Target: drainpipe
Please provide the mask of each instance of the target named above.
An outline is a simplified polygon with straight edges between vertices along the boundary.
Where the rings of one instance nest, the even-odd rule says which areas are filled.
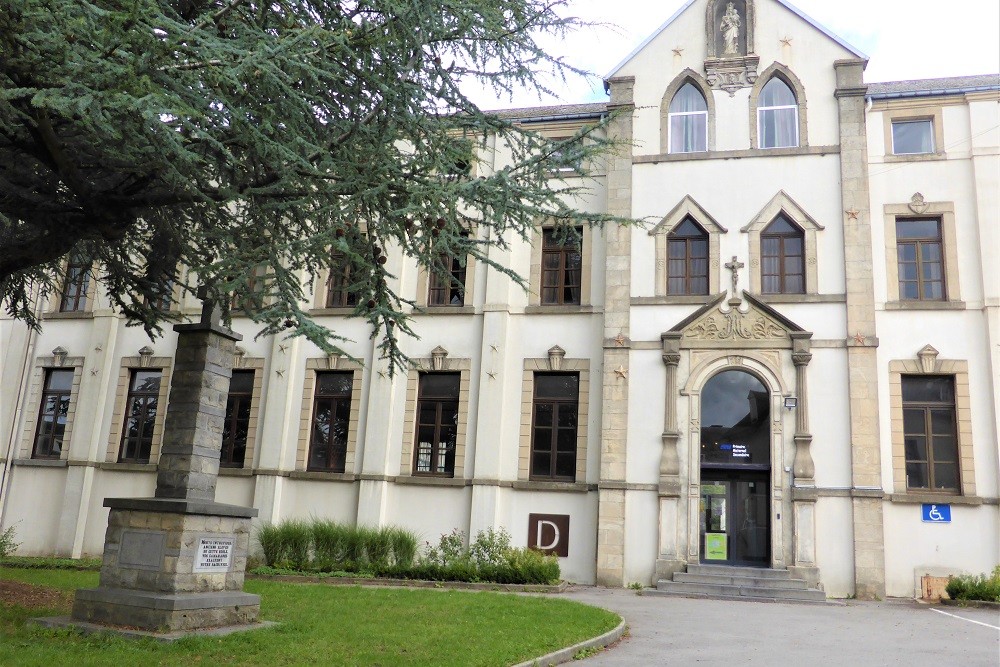
[[[28,336],[25,343],[23,360],[15,400],[15,408],[12,423],[12,430],[6,449],[4,462],[0,470],[0,527],[3,524],[7,509],[6,504],[12,477],[11,470],[14,447],[23,428],[19,428],[23,411],[23,400],[26,393],[26,387],[38,337],[36,329],[29,328]],[[42,294],[40,289],[35,296],[34,313],[36,322],[41,319]]]

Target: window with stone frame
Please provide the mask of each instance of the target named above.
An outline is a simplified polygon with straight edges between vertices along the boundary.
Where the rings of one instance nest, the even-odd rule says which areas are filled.
[[[899,293],[900,300],[938,301],[946,299],[946,289],[940,218],[901,218],[896,221],[896,240]]]
[[[581,292],[583,262],[582,257],[582,244],[583,232],[582,228],[570,229],[550,229],[542,230],[542,255],[540,292],[542,305],[564,305],[581,303]]]
[[[778,76],[773,76],[763,87],[759,96],[757,110],[758,147],[765,149],[771,148],[794,147],[799,146],[799,132],[798,105],[792,88]]]
[[[159,399],[162,376],[162,370],[130,369],[129,374],[129,381],[124,420],[119,450],[118,463],[149,463]]]
[[[805,294],[805,280],[804,231],[780,213],[760,234],[761,278],[762,294]]]
[[[699,89],[689,81],[680,88],[670,102],[668,114],[668,143],[669,153],[705,152],[708,148],[708,108],[706,100]]]
[[[465,290],[467,273],[466,258],[444,254],[439,256],[434,267],[439,270],[429,271],[427,306],[452,306],[456,307],[465,305]],[[469,232],[463,232],[462,237],[467,238]]]
[[[39,412],[31,456],[36,459],[59,459],[63,450],[74,376],[74,368],[63,368],[59,369],[47,369],[40,403]]]
[[[255,370],[233,370],[227,401],[220,460],[220,466],[230,468],[244,468],[248,440],[255,374]]]
[[[550,373],[536,372],[534,376],[534,388],[532,408],[532,417],[530,475],[530,480],[561,481],[575,482],[577,469],[577,435],[579,416],[579,373]]]
[[[456,372],[429,372],[420,374],[419,379],[415,431],[413,474],[454,477],[459,411],[461,374]]]
[[[955,382],[953,376],[917,375],[902,375],[901,380],[906,487],[911,490],[958,492],[960,487],[959,451],[956,424]]]
[[[354,376],[354,372],[317,372],[315,385],[307,466],[307,470],[343,473],[345,469]]]
[[[331,255],[331,268],[327,282],[326,307],[330,308],[339,307],[355,307],[358,302],[358,296],[356,291],[350,289],[352,277],[352,266],[347,256],[343,253],[335,251]]]
[[[240,314],[249,316],[263,308],[267,282],[267,267],[262,264],[254,267],[247,277],[247,284],[246,291],[242,297],[234,295],[232,303],[232,311],[239,311],[233,314]]]
[[[68,260],[60,300],[59,312],[84,312],[87,308],[87,295],[92,264],[90,260],[78,253],[73,253]]]
[[[897,155],[926,154],[935,152],[934,137],[935,132],[932,118],[921,118],[919,119],[895,119],[891,121],[892,154]]]
[[[709,278],[708,274],[709,258],[709,234],[688,215],[673,231],[668,234],[667,243],[668,248],[667,295],[707,295],[709,291]]]

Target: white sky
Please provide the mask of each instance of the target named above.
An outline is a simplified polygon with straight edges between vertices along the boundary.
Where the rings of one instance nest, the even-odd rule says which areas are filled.
[[[792,5],[870,57],[864,78],[868,82],[940,77],[1000,72],[1000,0],[791,0]],[[573,34],[561,41],[551,41],[551,54],[564,56],[571,64],[594,73],[597,79],[590,83],[579,79],[554,86],[560,97],[539,99],[535,95],[521,94],[512,99],[498,99],[487,92],[474,94],[474,99],[484,108],[497,108],[606,100],[599,78],[604,76],[683,5],[686,0],[570,0],[565,15],[574,15],[588,21],[611,23],[618,27],[595,28]]]

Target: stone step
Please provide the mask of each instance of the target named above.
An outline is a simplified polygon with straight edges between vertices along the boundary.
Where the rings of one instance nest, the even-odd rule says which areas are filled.
[[[826,597],[824,592],[816,589],[789,589],[755,586],[740,586],[720,584],[694,583],[684,583],[665,580],[657,582],[657,590],[666,593],[687,596],[712,597],[723,597],[737,599],[750,598],[771,600],[806,601],[825,602]]]
[[[732,585],[743,587],[755,587],[789,589],[808,589],[807,583],[801,579],[788,579],[736,576],[726,575],[687,573],[679,572],[674,574],[673,581],[680,583],[698,583]]]
[[[691,599],[706,599],[726,601],[770,603],[778,603],[812,605],[844,605],[840,602],[827,600],[811,600],[785,599],[773,597],[761,597],[734,595],[712,595],[675,592],[649,588],[643,590],[642,595],[647,596],[681,597]]]
[[[688,574],[701,574],[755,578],[778,579],[791,579],[791,573],[786,569],[760,568],[754,567],[696,564],[689,564],[687,570]]]

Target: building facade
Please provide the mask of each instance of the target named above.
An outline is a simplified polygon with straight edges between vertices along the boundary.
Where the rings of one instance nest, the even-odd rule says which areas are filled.
[[[1000,75],[864,84],[865,56],[781,0],[691,0],[606,77],[609,102],[505,111],[544,135],[562,138],[612,112],[609,130],[624,146],[588,175],[553,174],[585,189],[577,206],[647,220],[645,227],[582,229],[576,240],[540,228],[529,244],[516,239],[490,256],[529,279],[529,292],[484,266],[454,261],[451,284],[395,257],[398,292],[419,304],[412,317],[420,339],[402,341],[416,368],[391,378],[379,362],[365,322],[348,317],[354,306],[340,276],[322,277],[314,286],[313,316],[352,341],[345,349],[365,364],[326,355],[306,341],[254,336],[252,321],[234,319],[240,342],[231,390],[217,499],[258,508],[261,522],[315,516],[351,523],[406,526],[433,542],[441,533],[506,527],[518,544],[561,547],[563,576],[582,583],[649,584],[700,561],[787,568],[835,596],[913,596],[921,576],[989,571],[1000,559],[1000,386]],[[96,555],[104,549],[105,497],[151,496],[175,345],[172,332],[154,341],[123,323],[82,267],[69,262],[64,291],[45,302],[42,333],[0,319],[1,528],[15,525],[23,554]],[[502,146],[490,145],[474,168],[485,174],[510,160]],[[178,295],[177,308],[197,318],[201,305]]]

